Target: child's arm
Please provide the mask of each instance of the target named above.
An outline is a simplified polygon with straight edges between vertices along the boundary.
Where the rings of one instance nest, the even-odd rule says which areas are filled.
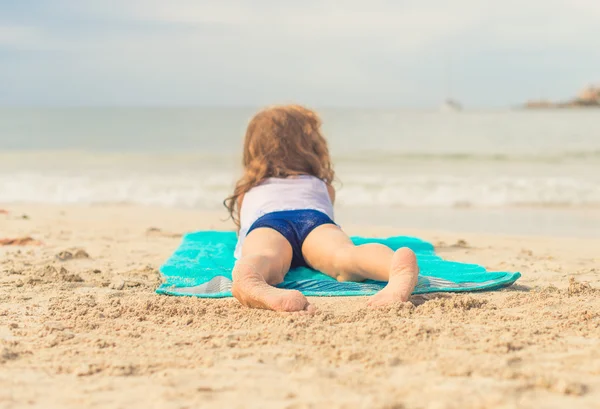
[[[327,183],[327,188],[328,192],[332,205],[334,204],[336,195],[335,189],[332,185],[328,184]]]
[[[237,205],[238,217],[239,217],[241,213],[241,209],[244,197],[244,194],[243,194],[239,196],[237,200]],[[239,225],[237,228],[237,233],[239,236],[240,227]]]

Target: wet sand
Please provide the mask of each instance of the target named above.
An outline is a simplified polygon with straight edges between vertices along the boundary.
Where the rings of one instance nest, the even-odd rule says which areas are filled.
[[[176,247],[183,232],[198,229],[229,229],[232,225],[222,222],[223,213],[122,206],[0,206],[10,212],[0,215],[0,238],[32,237],[33,242],[0,246],[0,408],[79,408],[83,407],[148,408],[523,408],[600,408],[600,239],[499,236],[476,233],[407,230],[345,225],[349,233],[380,236],[409,233],[434,242],[441,256],[452,260],[480,263],[493,270],[521,271],[523,275],[516,285],[498,292],[413,297],[413,303],[376,310],[365,308],[366,298],[310,298],[320,311],[313,317],[244,309],[234,299],[212,300],[159,296],[153,293],[160,281],[157,268]]]

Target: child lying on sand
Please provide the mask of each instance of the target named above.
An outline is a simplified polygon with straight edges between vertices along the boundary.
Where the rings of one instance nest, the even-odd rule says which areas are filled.
[[[331,185],[334,175],[327,144],[320,130],[320,120],[316,113],[300,106],[292,105],[268,108],[257,114],[251,121],[245,135],[243,158],[244,174],[238,182],[232,195],[225,200],[225,204],[238,228],[238,241],[235,253],[237,261],[233,271],[233,294],[244,306],[282,311],[311,311],[315,309],[299,291],[276,288],[290,268],[305,266],[318,270],[340,281],[361,281],[367,279],[388,281],[387,286],[368,300],[370,306],[380,306],[395,302],[407,302],[417,282],[418,270],[415,254],[409,248],[401,248],[395,252],[381,244],[367,244],[356,246],[334,221],[333,210],[335,191]]]

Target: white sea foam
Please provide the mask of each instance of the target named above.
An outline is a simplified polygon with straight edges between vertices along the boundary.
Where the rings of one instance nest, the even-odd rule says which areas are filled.
[[[564,177],[532,176],[528,177],[504,176],[416,175],[398,176],[364,172],[357,174],[347,173],[343,175],[343,184],[338,191],[338,205],[344,207],[446,207],[469,206],[497,207],[519,205],[550,206],[600,206],[600,181]],[[135,204],[212,209],[220,207],[224,198],[231,193],[235,176],[233,172],[219,171],[159,172],[91,171],[68,172],[48,170],[44,172],[35,171],[0,172],[0,203],[53,203],[57,204],[96,203],[131,203]]]

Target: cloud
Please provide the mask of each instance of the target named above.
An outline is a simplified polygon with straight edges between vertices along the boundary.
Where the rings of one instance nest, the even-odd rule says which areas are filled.
[[[121,17],[139,21],[189,25],[219,24],[244,31],[248,33],[279,35],[286,37],[300,37],[310,40],[318,37],[323,40],[362,37],[375,37],[392,36],[388,39],[401,43],[417,38],[431,42],[460,34],[472,34],[487,27],[482,34],[492,36],[505,43],[524,44],[555,41],[561,43],[593,40],[581,34],[593,32],[598,33],[598,21],[600,9],[596,0],[542,0],[490,2],[475,0],[455,0],[451,2],[444,0],[407,1],[397,2],[382,0],[363,1],[349,0],[344,1],[318,0],[299,2],[287,2],[263,0],[224,0],[219,2],[196,0],[177,0],[168,2],[152,0],[130,0],[122,3],[121,8],[117,9]],[[101,2],[103,13],[109,13],[110,3]]]
[[[503,105],[514,103],[543,88],[550,96],[567,97],[593,78],[600,59],[598,47],[600,11],[595,0],[542,0],[490,2],[477,0],[365,1],[307,0],[299,3],[268,0],[173,1],[143,0],[56,0],[51,3],[37,0],[36,14],[23,5],[7,10],[0,19],[0,81],[5,78],[0,103],[40,101],[63,104],[259,104],[283,100],[299,100],[321,105],[435,105],[446,96],[445,72],[450,61],[455,94],[468,105]]]
[[[38,46],[41,44],[42,38],[40,31],[36,27],[16,25],[6,25],[0,24],[0,47],[23,48],[29,48]]]
[[[140,22],[169,24],[173,26],[192,27],[219,27],[229,30],[233,34],[241,34],[254,38],[269,38],[275,42],[293,39],[300,40],[306,43],[321,42],[325,44],[347,40],[366,38],[387,40],[399,46],[406,45],[410,46],[419,45],[441,39],[453,32],[459,31],[472,24],[479,15],[477,2],[469,2],[472,6],[460,13],[449,13],[446,7],[431,6],[425,7],[417,3],[412,7],[400,7],[393,2],[375,0],[368,3],[355,1],[336,2],[332,1],[279,2],[269,1],[230,1],[215,2],[178,0],[173,2],[129,0],[119,8],[119,18]],[[110,15],[111,6],[106,3],[96,3],[95,12],[105,15]]]

